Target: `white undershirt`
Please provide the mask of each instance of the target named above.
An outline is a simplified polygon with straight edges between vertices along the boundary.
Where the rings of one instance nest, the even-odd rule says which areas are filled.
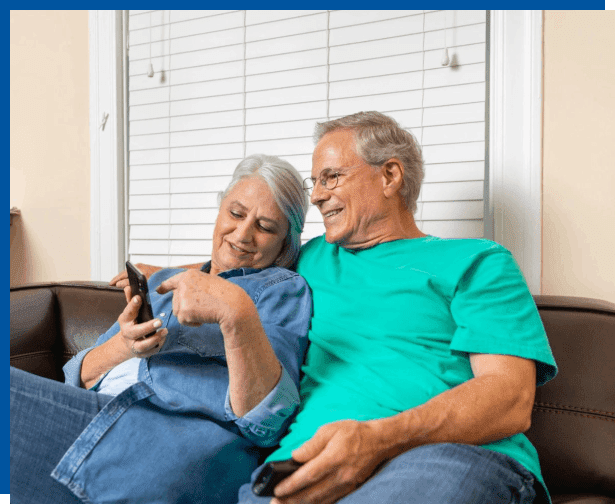
[[[103,378],[96,391],[102,394],[116,396],[129,387],[138,381],[138,370],[141,359],[135,357],[121,363],[110,370]]]

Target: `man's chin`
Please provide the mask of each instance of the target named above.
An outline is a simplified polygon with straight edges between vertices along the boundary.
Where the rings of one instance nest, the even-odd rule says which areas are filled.
[[[328,243],[333,244],[342,245],[343,237],[327,230],[325,232],[325,239]]]

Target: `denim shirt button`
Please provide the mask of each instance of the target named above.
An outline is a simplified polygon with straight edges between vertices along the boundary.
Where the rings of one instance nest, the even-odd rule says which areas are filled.
[[[161,317],[163,317],[167,314],[165,312],[161,312],[159,315]]]

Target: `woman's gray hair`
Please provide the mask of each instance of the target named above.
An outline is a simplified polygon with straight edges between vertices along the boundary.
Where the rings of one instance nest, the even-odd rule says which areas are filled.
[[[289,225],[287,234],[280,254],[273,264],[291,269],[295,264],[298,258],[301,245],[300,237],[302,232],[309,203],[307,195],[303,188],[301,176],[295,168],[288,162],[275,156],[260,154],[255,154],[247,157],[238,164],[226,189],[218,194],[218,204],[220,204],[237,183],[241,180],[252,177],[257,177],[263,180],[269,187],[276,203],[287,219]]]
[[[400,160],[404,167],[403,184],[400,190],[400,194],[404,200],[408,209],[413,215],[416,211],[419,194],[424,175],[423,160],[421,148],[413,135],[399,126],[395,120],[379,112],[369,111],[346,116],[341,118],[316,124],[314,135],[314,140],[317,144],[324,135],[333,131],[345,129],[352,130],[355,134],[356,152],[369,166],[380,167],[393,157]]]

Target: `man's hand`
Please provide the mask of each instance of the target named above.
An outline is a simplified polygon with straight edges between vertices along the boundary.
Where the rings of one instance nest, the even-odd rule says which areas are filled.
[[[292,453],[293,458],[304,465],[287,478],[277,485],[274,492],[276,496],[270,503],[275,504],[293,504],[297,503],[324,504],[334,503],[357,488],[374,473],[381,463],[389,458],[381,443],[378,431],[372,422],[362,422],[350,420],[345,420],[328,424],[320,428],[312,438]]]
[[[124,288],[129,285],[128,275],[126,269],[114,277],[109,283],[109,285]],[[142,263],[136,263],[135,265],[144,275],[148,279],[156,272],[162,269],[161,267],[154,266]]]
[[[293,452],[293,458],[304,465],[275,488],[272,504],[329,504],[337,501],[361,485],[383,463],[406,451],[423,444],[443,443],[486,444],[525,431],[529,426],[536,385],[536,369],[534,361],[514,356],[483,354],[469,354],[474,378],[437,395],[425,403],[390,417],[361,422],[347,420],[325,425],[318,430],[314,437]]]

